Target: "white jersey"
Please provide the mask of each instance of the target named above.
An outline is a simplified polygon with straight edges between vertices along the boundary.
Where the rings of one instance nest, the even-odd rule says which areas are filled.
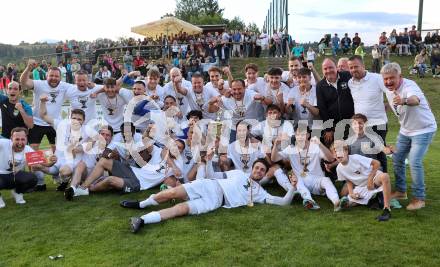
[[[266,81],[261,77],[257,77],[256,82],[251,84],[250,85],[246,79],[245,81],[247,85],[247,89],[252,90],[262,95],[265,95],[266,87]]]
[[[265,92],[263,96],[264,96],[271,99],[273,104],[280,106],[287,102],[288,100],[288,96],[290,89],[286,84],[282,83],[281,82],[280,88],[276,89],[272,89],[269,85],[269,83],[266,83],[266,88]],[[283,95],[283,103],[279,103],[277,96],[280,93],[284,94]]]
[[[75,84],[67,90],[66,95],[66,99],[70,101],[71,110],[76,109],[80,109],[84,111],[86,115],[85,118],[85,123],[93,119],[97,119],[96,103],[96,99],[89,96],[94,93],[95,93],[104,87],[102,85],[98,85],[91,89],[84,91],[79,90]]]
[[[215,90],[216,92],[220,93],[218,89],[215,87],[214,86],[212,83],[213,82],[209,82],[205,84],[206,89],[207,88],[211,88]],[[231,88],[230,87],[228,81],[225,80],[223,86],[223,90]]]
[[[133,96],[132,91],[122,88],[117,95],[113,98],[108,98],[105,93],[100,93],[97,98],[102,106],[103,116],[105,121],[111,126],[112,126],[115,132],[119,132],[122,124],[124,120],[124,115],[125,107]]]
[[[387,91],[386,87],[384,85],[383,80],[381,75],[374,73],[367,72],[365,76],[361,80],[357,81],[351,78],[348,83],[353,98],[354,106],[354,110],[356,114],[359,113],[364,114],[368,119],[370,125],[379,125],[387,123],[387,117],[384,104],[383,93]]]
[[[307,100],[309,104],[315,107],[317,107],[317,101],[316,88],[314,85],[307,93],[303,94],[302,95],[299,86],[295,86],[295,87],[291,89],[288,95],[288,99],[293,97],[295,106],[294,111],[294,115],[293,117],[296,122],[302,120],[308,121],[309,128],[310,127],[311,127],[314,119],[318,119],[320,117],[317,117],[313,116],[307,108],[303,107],[302,107],[300,103],[303,98]],[[287,102],[284,103],[287,104]]]
[[[247,174],[241,171],[236,170],[224,173],[227,175],[227,179],[219,179],[217,180],[219,184],[223,191],[225,202],[224,208],[233,208],[241,206],[247,205],[252,197],[252,201],[255,203],[265,203],[267,198],[271,196],[270,194],[266,192],[264,188],[258,183],[249,178],[250,174],[248,172]]]
[[[163,88],[165,97],[169,95],[175,97],[179,108],[181,112],[185,115],[191,110],[188,102],[188,98],[183,95],[179,93],[174,89],[173,84],[172,82],[167,82],[169,83],[165,84]],[[182,79],[182,84],[180,85],[188,91],[192,88],[192,83],[186,80]]]
[[[348,181],[352,182],[356,186],[366,186],[368,182],[368,177],[372,171],[372,167],[371,165],[372,159],[360,155],[354,154],[356,155],[349,155],[348,157],[349,159],[346,165],[339,163],[336,169],[339,182],[340,181]]]
[[[400,95],[401,98],[408,98],[415,95],[420,100],[420,104],[416,106],[410,106],[406,105],[400,106],[392,106],[393,100],[395,96],[394,92],[387,90],[386,95],[388,101],[393,111],[398,117],[400,125],[400,133],[406,136],[413,136],[436,131],[437,129],[435,118],[431,110],[428,102],[424,94],[415,82],[404,78],[401,85],[398,89],[396,93]]]
[[[213,113],[209,113],[208,110],[208,103],[211,98],[220,95],[217,90],[211,87],[204,87],[201,93],[195,93],[193,89],[192,88],[188,89],[188,92],[186,98],[187,98],[190,109],[191,110],[198,110],[202,111],[203,115],[203,118],[208,119],[215,119],[217,114]]]
[[[111,143],[107,147],[112,150],[116,149],[118,152],[121,158],[127,159],[130,157],[130,153],[129,149],[133,151],[143,146],[142,138],[141,134],[136,132],[133,136],[133,139],[131,143],[127,143],[125,142],[123,137],[123,133],[121,132],[122,133],[117,133],[113,138]]]
[[[288,71],[283,71],[281,78],[282,83],[283,82],[287,82],[287,81],[289,78],[290,72]],[[311,75],[311,79],[310,81],[311,85],[316,86],[316,81],[314,76],[313,74]],[[291,84],[290,88],[292,88],[299,85],[299,82],[297,80],[293,80],[293,84]]]
[[[278,136],[285,134],[291,138],[294,134],[293,124],[289,121],[283,121],[279,127],[271,127],[266,119],[255,126],[252,126],[251,130],[251,134],[258,137],[262,137],[262,141],[265,153],[271,153],[271,150],[273,142]]]
[[[254,97],[257,93],[251,90],[245,90],[245,93],[243,99],[239,101],[232,97],[228,98],[224,96],[221,97],[222,101],[223,108],[225,109],[223,115],[224,119],[232,120],[232,124],[234,129],[237,122],[243,119],[258,119],[258,112],[256,112],[256,106],[261,104],[255,101]]]
[[[55,88],[50,87],[47,81],[43,80],[33,80],[33,86],[34,90],[33,97],[33,115],[35,124],[41,126],[49,126],[49,124],[42,119],[39,114],[40,100],[40,96],[47,95],[50,101],[46,102],[47,114],[51,115],[55,119],[61,119],[61,111],[62,107],[65,97],[66,91],[72,86],[69,84],[61,81],[57,87]]]
[[[265,154],[262,148],[261,143],[251,143],[246,147],[241,147],[241,146],[238,140],[228,145],[228,151],[227,155],[229,159],[231,159],[234,165],[236,170],[241,170],[246,173],[250,173],[252,169],[252,166],[255,161],[260,158],[265,158]]]
[[[297,177],[302,177],[305,173],[309,177],[323,177],[325,176],[320,165],[321,159],[324,159],[324,155],[323,153],[317,144],[310,143],[308,151],[304,149],[291,145],[282,150],[280,154],[284,159],[289,159],[292,169],[294,173]],[[306,164],[306,168],[304,167]]]
[[[22,152],[16,152],[12,153],[12,141],[8,139],[0,139],[0,153],[3,158],[0,162],[0,174],[7,174],[12,173],[14,163],[15,167],[15,171],[25,170],[24,169],[27,164],[25,156],[25,153],[31,152],[35,151],[29,146],[27,144]]]
[[[161,109],[162,108],[164,104],[165,92],[164,88],[159,85],[158,84],[154,90],[152,90],[148,89],[148,85],[146,88],[146,95],[149,96],[155,95],[159,96],[159,99],[154,101],[159,105]]]
[[[166,165],[164,160],[162,160],[157,164],[148,163],[141,168],[131,167],[132,171],[136,176],[140,183],[140,190],[145,190],[153,187],[158,185],[163,182],[164,179],[174,174],[172,170]],[[183,160],[180,156],[179,158],[174,160],[174,162],[181,171],[183,168]]]
[[[62,119],[64,120],[54,119],[54,128],[57,132],[56,141],[56,149],[55,154],[57,157],[57,163],[61,162],[64,163],[72,163],[76,164],[82,159],[83,153],[73,155],[68,148],[71,147],[82,146],[83,143],[87,141],[88,137],[84,127],[82,127],[77,131],[73,131],[71,128],[71,124],[70,119]]]

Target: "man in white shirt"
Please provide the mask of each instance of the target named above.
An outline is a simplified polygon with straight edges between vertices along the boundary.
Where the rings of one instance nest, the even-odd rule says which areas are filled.
[[[310,138],[311,133],[306,124],[301,123],[296,126],[295,136],[296,140],[294,145],[289,145],[280,152],[277,148],[277,146],[273,146],[271,158],[272,162],[277,162],[283,159],[288,159],[291,165],[293,174],[298,178],[298,191],[300,192],[303,199],[303,204],[306,209],[320,209],[319,205],[313,200],[310,193],[317,195],[326,195],[329,200],[333,203],[335,210],[339,208],[339,197],[337,191],[330,178],[324,176],[321,166],[321,160],[324,159],[330,162],[334,160],[333,154],[320,142],[318,137]],[[277,138],[276,142],[281,143],[286,137],[282,136]]]
[[[170,82],[164,85],[163,90],[164,88],[164,95],[166,96],[170,95],[177,99],[179,110],[185,115],[190,111],[190,106],[189,108],[188,100],[182,92],[184,91],[180,88],[184,88],[187,90],[192,87],[192,82],[183,79],[181,72],[179,68],[174,67],[170,71]]]
[[[70,120],[66,120],[54,119],[47,111],[46,104],[49,100],[48,96],[43,95],[40,99],[40,117],[46,122],[56,129],[58,133],[56,141],[56,149],[55,154],[57,158],[57,161],[55,165],[49,168],[42,169],[43,172],[54,175],[60,175],[60,184],[57,189],[57,191],[64,191],[67,187],[67,185],[76,167],[81,160],[83,155],[83,144],[88,138],[86,134],[85,128],[82,127],[85,120],[85,112],[80,109],[75,109],[71,111]]]
[[[133,96],[132,92],[124,88],[119,88],[114,78],[107,79],[103,88],[105,93],[99,93],[97,97],[101,105],[103,113],[104,120],[111,126],[115,129],[115,133],[119,132],[120,127],[124,120],[124,111],[126,106],[130,101]]]
[[[71,85],[61,81],[61,75],[60,70],[56,67],[49,69],[46,81],[42,80],[32,80],[28,78],[33,68],[37,65],[35,60],[30,59],[20,78],[20,84],[25,87],[34,90],[33,95],[33,104],[34,126],[29,133],[29,141],[30,145],[33,149],[38,150],[41,141],[45,135],[54,150],[56,133],[53,127],[52,127],[41,118],[39,114],[40,98],[43,95],[47,95],[51,98],[47,105],[48,113],[52,114],[57,119],[61,119],[61,110],[65,97],[65,93],[71,86]]]
[[[86,119],[84,123],[87,123],[93,119],[97,119],[96,102],[96,98],[91,97],[91,95],[101,89],[103,87],[98,85],[93,88],[88,89],[88,73],[80,69],[75,75],[75,85],[73,85],[68,89],[66,93],[66,97],[70,102],[70,106],[71,110],[76,109],[80,109],[84,111],[87,115]]]
[[[372,127],[372,130],[381,137],[384,145],[386,144],[387,122],[388,121],[385,109],[383,94],[386,90],[384,83],[380,75],[378,74],[366,72],[362,57],[355,55],[349,58],[348,64],[352,78],[349,80],[348,85],[350,89],[354,104],[354,114],[363,114],[367,117],[368,121],[367,127]],[[382,166],[384,172],[387,172],[387,159],[385,154],[382,152],[377,156]]]
[[[266,161],[262,159],[255,161],[252,167],[252,172],[247,174],[241,171],[236,170],[223,173],[213,173],[211,158],[208,157],[208,168],[207,175],[210,179],[197,180],[189,184],[185,184],[150,195],[146,200],[140,202],[136,201],[122,201],[121,206],[128,208],[145,208],[149,206],[155,206],[173,199],[181,199],[186,201],[169,208],[158,211],[154,211],[139,217],[133,217],[130,221],[131,229],[133,233],[138,232],[143,225],[157,223],[180,216],[189,215],[198,215],[212,211],[221,207],[230,208],[240,207],[246,205],[253,206],[253,203],[263,203],[288,206],[291,202],[295,191],[296,181],[292,179],[292,187],[283,198],[270,195],[266,190],[261,187],[258,183],[265,175],[268,169],[268,165]]]
[[[11,130],[11,139],[0,139],[0,154],[4,157],[0,161],[0,190],[7,189],[11,189],[11,192],[17,204],[25,204],[26,202],[23,198],[23,194],[34,188],[37,183],[37,177],[33,173],[24,171],[25,166],[27,165],[25,154],[26,153],[35,151],[31,147],[27,145],[27,136],[28,130],[25,128],[18,127]],[[0,193],[0,208],[5,208],[5,203]]]
[[[300,58],[293,56],[292,55],[289,59],[288,64],[288,71],[283,71],[281,78],[283,82],[284,82],[291,88],[298,85],[299,83],[297,75],[299,70],[303,68],[303,66]],[[313,75],[311,77],[311,84],[316,86],[316,81],[322,80],[320,76],[314,67],[312,63],[311,63],[307,65]]]
[[[257,93],[251,90],[246,90],[244,81],[240,79],[237,79],[232,81],[231,85],[232,97],[219,96],[214,98],[209,101],[208,106],[208,112],[218,112],[221,108],[223,111],[223,118],[229,121],[231,129],[230,142],[235,142],[235,127],[240,120],[247,119],[259,119],[258,116],[257,107],[264,98],[264,97]]]
[[[222,72],[220,68],[213,66],[215,67],[211,67],[208,71],[210,82],[206,83],[205,87],[215,89],[219,94],[223,95],[227,95],[229,91],[229,80],[233,80],[228,77],[228,81],[224,81],[222,77]],[[230,72],[227,73],[230,75]]]
[[[400,128],[395,150],[393,156],[393,164],[396,180],[395,184],[396,190],[392,197],[399,199],[406,199],[406,171],[405,160],[408,156],[411,173],[413,198],[407,207],[407,210],[416,210],[425,207],[425,188],[423,162],[424,157],[433,138],[437,129],[436,121],[425,96],[417,84],[413,81],[402,78],[400,66],[396,63],[389,63],[382,67],[381,73],[383,78],[384,83],[387,89],[386,94],[387,99],[393,111],[398,118],[401,127]]]
[[[180,93],[186,97],[189,106],[189,110],[197,110],[202,111],[204,119],[215,119],[217,114],[208,112],[208,104],[209,100],[220,95],[218,91],[212,87],[204,87],[203,82],[203,76],[199,73],[194,73],[191,79],[191,84],[193,85],[189,88],[180,87]]]
[[[341,141],[335,141],[333,154],[334,153],[339,164],[336,169],[339,182],[340,181],[346,181],[348,192],[348,197],[341,198],[340,203],[340,208],[347,208],[353,205],[359,204],[362,205],[368,205],[370,200],[379,192],[383,192],[383,213],[377,217],[377,221],[388,221],[391,217],[390,200],[391,188],[389,175],[380,171],[380,165],[379,161],[359,155],[349,155],[349,147]]]

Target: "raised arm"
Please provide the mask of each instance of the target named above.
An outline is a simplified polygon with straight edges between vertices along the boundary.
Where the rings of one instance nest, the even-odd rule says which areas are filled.
[[[32,127],[33,129],[34,124],[31,107],[24,102],[20,101],[16,103],[15,107],[20,113],[27,128],[31,129]]]
[[[39,114],[42,119],[46,122],[50,124],[52,126],[54,126],[54,122],[53,118],[49,115],[48,116],[47,111],[46,102],[49,100],[47,95],[44,95],[40,97],[40,105]]]
[[[33,69],[36,62],[35,60],[31,59],[30,58],[26,67],[20,77],[20,82],[21,86],[22,86],[29,89],[33,89],[34,85],[33,84],[33,80],[29,78],[29,76]]]

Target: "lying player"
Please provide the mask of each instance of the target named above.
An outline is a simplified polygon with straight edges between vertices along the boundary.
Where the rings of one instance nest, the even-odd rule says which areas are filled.
[[[140,217],[133,217],[130,222],[132,233],[138,232],[143,225],[157,223],[180,216],[189,215],[196,215],[206,213],[222,207],[229,208],[233,208],[248,205],[252,206],[254,202],[257,203],[265,203],[277,205],[290,205],[296,188],[296,179],[291,179],[292,187],[283,198],[271,195],[259,185],[258,181],[264,177],[269,167],[265,159],[257,159],[252,166],[252,171],[247,174],[241,171],[237,170],[221,173],[214,173],[212,166],[212,152],[208,161],[208,166],[207,177],[214,177],[219,179],[202,179],[154,194],[150,195],[146,200],[140,202],[126,200],[121,202],[121,206],[128,208],[145,208],[149,206],[155,206],[173,199],[182,199],[187,201],[159,211],[153,211]]]

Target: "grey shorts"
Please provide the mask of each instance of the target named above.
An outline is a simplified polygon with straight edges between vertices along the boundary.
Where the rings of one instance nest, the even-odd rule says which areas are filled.
[[[114,176],[119,177],[124,180],[124,184],[122,190],[124,193],[136,192],[140,191],[140,184],[138,179],[132,170],[130,166],[116,160],[113,160],[112,170],[111,171],[111,175]]]

